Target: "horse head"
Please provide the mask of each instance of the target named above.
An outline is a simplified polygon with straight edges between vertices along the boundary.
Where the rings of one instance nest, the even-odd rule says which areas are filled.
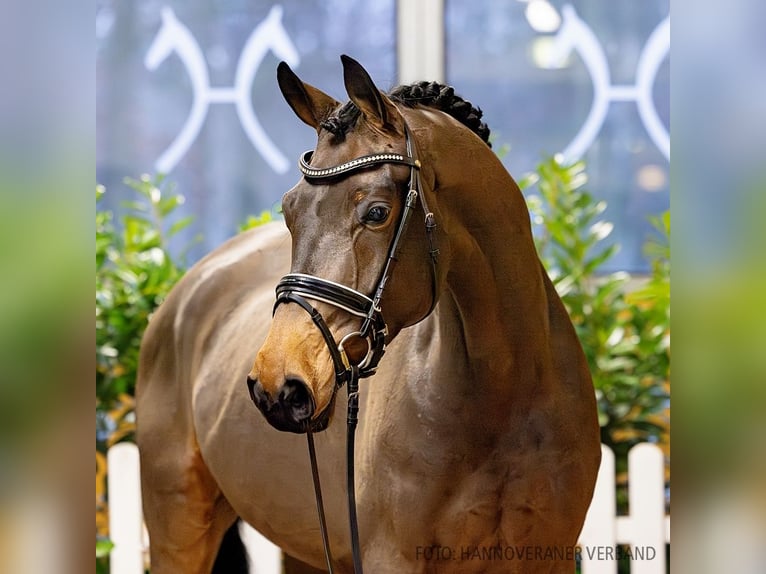
[[[561,8],[562,23],[557,32],[553,37],[550,54],[548,56],[547,66],[551,68],[558,68],[563,66],[566,60],[574,50],[578,49],[578,41],[581,40],[583,33],[587,34],[589,30],[584,28],[584,24],[577,14],[573,6],[567,4]]]
[[[290,38],[282,23],[283,9],[281,5],[274,5],[270,10],[268,15],[264,21],[256,28],[253,35],[260,30],[269,41],[269,46],[277,57],[286,62],[290,66],[298,66],[300,62],[300,57],[297,49]]]
[[[151,45],[145,57],[144,62],[145,67],[150,70],[155,70],[168,56],[171,52],[177,48],[177,41],[178,31],[182,26],[178,20],[172,8],[166,6],[161,9],[162,26]]]
[[[325,429],[329,423],[338,386],[338,348],[346,366],[368,367],[381,358],[383,345],[391,341],[400,330],[425,318],[435,304],[436,290],[429,287],[437,280],[429,258],[427,232],[423,224],[403,225],[413,208],[405,206],[411,187],[421,183],[417,170],[415,142],[410,138],[403,116],[392,100],[378,90],[360,64],[343,56],[345,88],[351,101],[343,105],[318,89],[302,82],[284,61],[278,68],[278,82],[284,98],[299,118],[317,131],[318,141],[313,154],[303,155],[303,179],[283,196],[282,205],[286,224],[292,236],[291,280],[308,283],[311,288],[301,304],[277,304],[268,337],[258,353],[249,380],[254,401],[272,425],[281,430],[300,432]],[[365,315],[379,327],[364,327]],[[321,327],[315,315],[320,315],[325,326]],[[378,291],[383,298],[374,300]]]

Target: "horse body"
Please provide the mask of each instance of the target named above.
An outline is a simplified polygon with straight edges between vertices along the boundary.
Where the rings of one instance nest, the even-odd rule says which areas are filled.
[[[423,167],[421,173],[441,228],[439,270],[432,279],[420,261],[424,230],[411,226],[382,308],[412,316],[392,319],[392,338],[376,375],[362,382],[356,489],[364,563],[366,572],[572,572],[573,560],[475,560],[475,552],[506,547],[566,550],[575,544],[590,501],[600,456],[595,400],[586,364],[570,321],[535,252],[523,196],[490,149],[469,130],[447,114],[426,107],[396,107],[414,134]],[[317,224],[296,215],[309,197],[321,198],[310,216],[319,221],[323,211],[341,213],[334,201],[349,202],[321,186],[304,195],[299,184],[283,201],[293,238],[276,223],[231,240],[191,269],[153,318],[143,345],[137,409],[146,521],[151,536],[152,572],[208,572],[223,532],[238,515],[297,559],[321,569],[325,563],[304,436],[275,430],[248,400],[245,376],[260,348],[251,372],[265,388],[287,378],[319,382],[310,386],[317,413],[335,407],[334,421],[315,437],[329,531],[337,572],[353,572],[345,488],[345,393],[332,391],[332,361],[309,316],[294,305],[279,305],[269,330],[274,285],[288,270],[306,271],[349,282],[349,277],[334,277],[350,250],[364,251],[365,239],[353,235],[329,260],[312,256],[312,251],[325,254],[327,236],[337,240],[331,228],[302,242],[295,235]],[[385,168],[357,175],[351,188],[375,189],[379,177],[395,177],[399,168]],[[323,147],[321,137],[316,160],[332,165],[334,152],[360,143],[351,135],[344,146]],[[319,303],[335,334],[341,332],[348,317]],[[432,313],[420,321],[429,304],[431,279],[438,285],[439,301]],[[359,284],[376,271],[357,265],[352,273]],[[449,559],[425,552],[435,547],[448,548]],[[309,97],[316,105],[321,99],[307,86]]]

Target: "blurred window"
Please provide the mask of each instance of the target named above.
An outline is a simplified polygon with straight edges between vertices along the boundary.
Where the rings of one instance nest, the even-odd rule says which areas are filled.
[[[165,171],[185,197],[184,212],[196,215],[196,221],[177,242],[179,248],[198,232],[205,240],[188,254],[193,261],[232,236],[248,216],[273,207],[298,180],[297,157],[315,144],[315,132],[296,118],[278,91],[275,71],[279,60],[291,61],[296,72],[305,81],[345,101],[339,54],[348,53],[361,61],[383,88],[396,86],[396,0],[287,0],[277,3],[262,0],[238,1],[159,2],[155,0],[126,2],[99,0],[96,13],[97,59],[97,181],[107,187],[108,206],[115,208],[130,194],[122,184],[123,177]]]
[[[97,180],[109,189],[107,205],[116,208],[128,194],[121,179],[164,170],[187,199],[183,211],[196,215],[196,222],[175,242],[182,246],[196,232],[205,237],[189,254],[193,261],[233,235],[248,216],[273,207],[297,180],[296,157],[315,143],[313,131],[296,119],[279,93],[274,72],[279,60],[291,61],[302,79],[345,101],[339,54],[348,53],[363,63],[377,83],[385,90],[397,84],[397,49],[399,62],[428,70],[423,79],[444,79],[483,110],[497,150],[510,146],[502,161],[517,179],[533,169],[544,154],[565,152],[570,160],[582,157],[588,162],[590,192],[610,205],[605,217],[616,224],[611,239],[623,247],[606,270],[648,271],[641,248],[651,230],[646,217],[669,208],[669,27],[662,27],[669,10],[668,0],[618,1],[573,0],[570,6],[559,0],[424,0],[420,12],[405,0],[319,0],[180,2],[98,0],[96,18],[97,52]],[[412,61],[413,38],[403,38],[397,47],[397,3],[403,20],[417,27],[425,55],[443,54],[444,71],[439,56]]]
[[[648,271],[648,266],[641,249],[651,230],[647,217],[669,209],[669,49],[668,0],[617,1],[575,0],[568,4],[560,0],[489,0],[485,2],[446,0],[446,79],[452,86],[484,111],[484,118],[492,131],[494,149],[510,146],[502,161],[516,178],[532,170],[543,155],[563,152],[568,160],[585,158],[590,176],[587,189],[597,198],[609,202],[604,217],[616,224],[610,240],[622,244],[619,252],[609,263],[609,270]]]

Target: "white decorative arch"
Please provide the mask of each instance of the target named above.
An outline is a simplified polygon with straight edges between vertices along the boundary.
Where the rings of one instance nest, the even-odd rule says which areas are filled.
[[[253,80],[266,54],[270,50],[293,67],[298,66],[301,61],[298,52],[282,24],[283,8],[279,5],[274,5],[265,19],[255,28],[248,38],[238,61],[234,87],[211,87],[206,61],[196,40],[187,27],[179,21],[172,9],[166,6],[162,10],[162,25],[146,55],[144,63],[149,70],[155,70],[173,51],[177,54],[187,70],[193,86],[193,105],[184,125],[174,140],[155,162],[155,167],[159,172],[168,173],[175,167],[191,146],[197,137],[206,117],[210,105],[218,103],[234,103],[242,126],[254,146],[276,173],[285,173],[289,167],[289,162],[267,135],[257,118],[252,106],[251,91]]]
[[[594,98],[589,114],[576,136],[561,153],[566,161],[573,161],[582,157],[598,135],[605,120],[610,104],[617,101],[636,101],[640,117],[651,139],[666,158],[670,160],[670,140],[668,131],[662,123],[656,110],[652,96],[653,86],[658,69],[670,51],[670,24],[668,16],[654,29],[642,51],[637,68],[635,85],[616,85],[611,82],[608,60],[599,40],[589,25],[579,17],[573,6],[567,4],[562,7],[562,24],[554,37],[552,54],[548,63],[552,66],[561,66],[566,58],[574,51],[579,53],[590,75],[593,86]]]

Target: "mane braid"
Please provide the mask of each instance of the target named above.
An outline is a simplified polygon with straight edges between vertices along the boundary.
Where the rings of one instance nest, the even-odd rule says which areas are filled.
[[[476,133],[491,148],[489,140],[490,130],[486,124],[481,121],[483,113],[480,108],[474,107],[470,102],[455,94],[453,87],[433,82],[423,82],[398,86],[389,92],[388,96],[394,101],[410,107],[421,105],[437,109],[448,114]],[[320,123],[321,127],[333,134],[340,141],[344,140],[346,134],[356,123],[361,111],[350,101],[341,106],[332,114]]]
[[[420,105],[434,108],[444,112],[456,119],[475,133],[491,148],[489,140],[490,130],[486,124],[481,121],[483,113],[480,108],[474,107],[470,102],[455,94],[453,87],[434,82],[423,81],[407,85],[398,86],[389,93],[390,98],[409,107]]]

